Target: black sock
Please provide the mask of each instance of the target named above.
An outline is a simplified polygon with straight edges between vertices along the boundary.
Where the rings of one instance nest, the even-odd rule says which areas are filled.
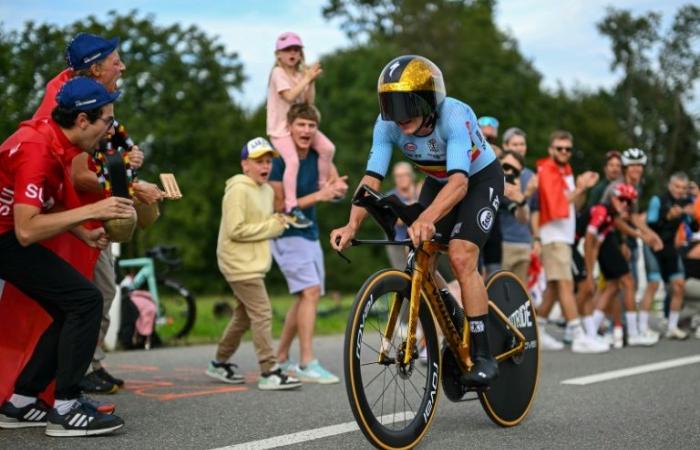
[[[483,316],[468,317],[468,319],[470,330],[470,338],[473,357],[480,357],[491,358],[486,323],[487,325],[487,315],[481,315]]]

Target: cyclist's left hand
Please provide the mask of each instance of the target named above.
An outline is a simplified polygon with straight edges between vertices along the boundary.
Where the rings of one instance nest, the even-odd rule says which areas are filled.
[[[144,154],[138,146],[139,145],[133,145],[129,153],[129,163],[132,168],[137,169],[141,167],[143,163],[144,159]]]
[[[408,228],[408,234],[411,239],[414,246],[418,246],[422,241],[426,241],[430,240],[434,236],[436,231],[435,224],[431,221],[424,219],[419,216],[417,220]]]

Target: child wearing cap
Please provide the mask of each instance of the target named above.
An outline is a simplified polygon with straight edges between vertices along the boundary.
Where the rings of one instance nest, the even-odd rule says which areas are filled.
[[[303,44],[299,36],[292,32],[286,32],[277,37],[275,50],[276,60],[269,78],[267,101],[267,133],[272,143],[281,155],[285,163],[283,182],[285,197],[285,213],[290,217],[289,224],[296,228],[306,228],[311,226],[312,222],[306,218],[297,203],[296,185],[299,163],[294,144],[287,126],[287,113],[292,105],[298,103],[314,104],[315,96],[315,79],[323,72],[318,62],[309,66],[305,66]],[[329,178],[330,169],[335,148],[333,143],[319,130],[313,138],[312,146],[319,156],[318,164],[319,172],[319,185],[323,186]]]
[[[222,205],[222,211],[217,248],[217,258],[219,269],[229,284],[238,302],[231,320],[223,334],[217,348],[215,360],[211,361],[206,373],[211,377],[230,384],[242,384],[246,379],[234,370],[238,367],[228,361],[238,349],[243,334],[250,328],[261,372],[258,387],[262,390],[278,390],[298,388],[302,384],[296,379],[288,376],[279,368],[273,349],[271,328],[272,310],[263,279],[271,266],[270,240],[282,234],[287,226],[285,215],[273,214],[274,192],[267,182],[272,166],[272,157],[279,155],[265,138],[254,138],[243,147],[241,157],[242,174],[238,174],[227,180]]]

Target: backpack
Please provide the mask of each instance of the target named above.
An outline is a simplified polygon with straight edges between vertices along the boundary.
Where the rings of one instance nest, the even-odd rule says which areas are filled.
[[[141,290],[130,291],[126,288],[122,287],[121,295],[122,299],[121,306],[121,321],[118,336],[118,340],[122,347],[128,349],[147,349],[160,346],[162,342],[155,331],[155,321],[157,313],[155,304],[149,291]]]

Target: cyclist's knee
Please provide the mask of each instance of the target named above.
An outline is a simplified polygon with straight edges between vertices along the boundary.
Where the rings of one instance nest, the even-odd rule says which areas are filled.
[[[450,242],[449,247],[448,254],[452,268],[458,276],[468,274],[477,270],[478,263],[479,249],[475,244],[466,241],[456,240]]]

